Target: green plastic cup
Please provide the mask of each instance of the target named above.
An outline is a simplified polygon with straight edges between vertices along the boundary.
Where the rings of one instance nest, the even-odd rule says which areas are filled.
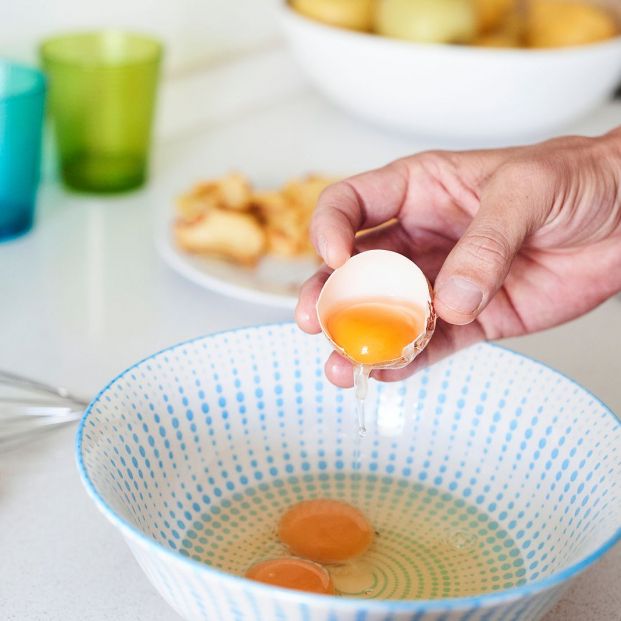
[[[140,187],[146,181],[149,151],[159,72],[163,49],[159,42],[149,37],[120,31],[89,32],[56,37],[43,42],[40,48],[41,61],[49,79],[49,105],[53,120],[63,180],[68,187],[81,191],[101,193],[122,192]]]

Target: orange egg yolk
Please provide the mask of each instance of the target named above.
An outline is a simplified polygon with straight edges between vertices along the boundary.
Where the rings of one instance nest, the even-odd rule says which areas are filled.
[[[362,513],[347,503],[335,500],[320,499],[301,502],[289,508],[280,521],[278,531],[279,538],[288,548],[292,554],[321,563],[339,563],[363,554],[371,545],[374,535],[373,529]]]
[[[423,315],[421,311],[409,305],[383,301],[352,302],[339,307],[328,315],[325,327],[331,338],[344,352],[349,358],[363,365],[374,365],[387,363],[402,357],[404,348],[416,340],[423,327]]]
[[[247,578],[275,586],[321,594],[334,594],[335,590],[330,576],[327,570],[313,562],[301,559],[291,558],[279,558],[258,563],[250,567],[245,574]]]

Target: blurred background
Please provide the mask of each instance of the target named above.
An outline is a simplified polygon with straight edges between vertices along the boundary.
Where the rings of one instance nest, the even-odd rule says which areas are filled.
[[[2,53],[24,61],[36,61],[36,46],[41,39],[55,33],[76,30],[110,27],[119,27],[151,33],[163,41],[167,50],[165,70],[167,76],[173,76],[203,68],[215,60],[270,45],[274,42],[278,31],[275,14],[279,0],[169,0],[162,2],[155,0],[92,0],[86,3],[75,0],[25,0],[21,2],[3,2],[0,8]]]
[[[194,335],[247,324],[291,319],[298,286],[318,265],[307,238],[308,221],[318,194],[329,181],[430,148],[469,148],[527,143],[565,133],[599,135],[621,124],[621,105],[612,99],[621,77],[621,39],[618,35],[621,4],[615,0],[354,0],[230,0],[126,1],[27,0],[0,4],[0,55],[8,65],[15,61],[40,78],[47,75],[41,184],[37,183],[38,146],[31,140],[31,200],[14,209],[34,212],[34,220],[0,245],[0,283],[6,302],[0,309],[0,321],[13,328],[1,335],[0,367],[75,386],[88,395],[117,370],[155,349]],[[585,375],[594,391],[611,395],[607,373],[589,373],[600,354],[567,337],[576,327],[566,327],[515,345],[554,364],[560,343],[567,353],[559,362],[570,375]],[[145,60],[129,43],[130,35],[106,36],[110,29],[146,35],[138,42],[156,51],[148,79],[131,72],[116,79],[94,70]],[[40,126],[4,115],[1,126],[16,143],[13,155],[6,149],[3,182],[10,202],[17,163],[26,155],[18,136]],[[124,163],[129,150],[140,151],[138,171],[115,186],[92,183]],[[100,32],[89,44],[69,41],[64,34]],[[597,334],[597,323],[585,317],[579,327],[585,336]],[[85,368],[80,363],[96,349],[97,365]],[[75,178],[75,162],[88,168]],[[129,147],[123,142],[135,132],[140,133]],[[6,92],[10,72],[0,72]]]
[[[566,133],[600,135],[621,124],[621,103],[612,99],[621,77],[620,0],[587,1],[532,0],[538,16],[526,19],[516,13],[522,1],[495,0],[378,0],[386,10],[381,22],[366,22],[372,0],[295,0],[297,11],[276,0],[0,0],[0,239],[0,369],[68,388],[78,396],[66,424],[79,417],[84,403],[121,370],[157,350],[187,338],[246,325],[291,320],[298,286],[318,265],[307,239],[308,221],[319,190],[331,180],[430,148],[468,148],[527,143]],[[98,520],[79,484],[73,458],[74,426],[66,426],[5,453],[0,443],[0,529],[7,543],[2,552],[13,561],[0,576],[0,617],[22,621],[57,618],[65,620],[172,621],[179,619],[160,600],[103,520]],[[581,382],[619,412],[617,343],[621,343],[620,300],[616,298],[571,324],[507,343],[510,347],[543,360]],[[571,590],[547,621],[576,621],[617,619],[619,551]],[[104,38],[110,45],[61,48],[61,34],[105,31],[110,27],[147,35],[137,43],[152,48],[148,90],[131,71],[117,82],[93,71],[146,60],[121,37]],[[139,171],[115,187],[93,184],[94,178],[107,175],[127,137],[138,127]],[[66,164],[94,162],[76,184]],[[38,104],[30,110],[10,110],[27,91]],[[25,201],[13,205],[15,181],[23,181]],[[15,170],[23,158],[28,175],[20,180]],[[12,230],[11,213],[28,215]],[[46,112],[43,116],[44,77],[47,73]],[[56,73],[69,64],[76,73]]]

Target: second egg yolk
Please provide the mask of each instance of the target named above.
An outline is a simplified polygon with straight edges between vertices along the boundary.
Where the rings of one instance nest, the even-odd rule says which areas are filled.
[[[313,562],[301,559],[291,558],[280,558],[257,563],[248,569],[245,576],[250,579],[280,587],[322,594],[334,594],[334,587],[329,573],[322,567]]]
[[[280,520],[278,531],[279,538],[288,548],[292,554],[321,563],[339,563],[358,556],[365,552],[372,543],[374,535],[373,529],[362,513],[350,505],[341,501],[325,499],[318,499],[298,503],[287,510]]]
[[[401,358],[405,347],[415,341],[422,330],[423,324],[422,313],[412,307],[395,303],[371,301],[351,303],[341,306],[327,316],[326,329],[333,341],[354,361],[364,365],[374,365],[387,363]]]

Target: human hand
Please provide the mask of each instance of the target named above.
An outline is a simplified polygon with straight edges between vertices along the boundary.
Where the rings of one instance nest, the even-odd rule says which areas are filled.
[[[424,352],[404,370],[373,372],[381,380],[397,380],[473,342],[521,335],[548,328],[580,316],[621,290],[621,131],[616,131],[599,138],[566,137],[527,147],[464,152],[425,152],[334,184],[321,194],[311,225],[311,239],[326,264],[303,285],[296,311],[296,321],[306,333],[320,333],[315,307],[320,290],[332,270],[342,265],[353,253],[374,248],[396,250],[415,261],[435,286],[434,306],[439,319],[433,339]],[[351,364],[334,351],[326,363],[326,376],[337,385],[349,388],[353,381]]]

